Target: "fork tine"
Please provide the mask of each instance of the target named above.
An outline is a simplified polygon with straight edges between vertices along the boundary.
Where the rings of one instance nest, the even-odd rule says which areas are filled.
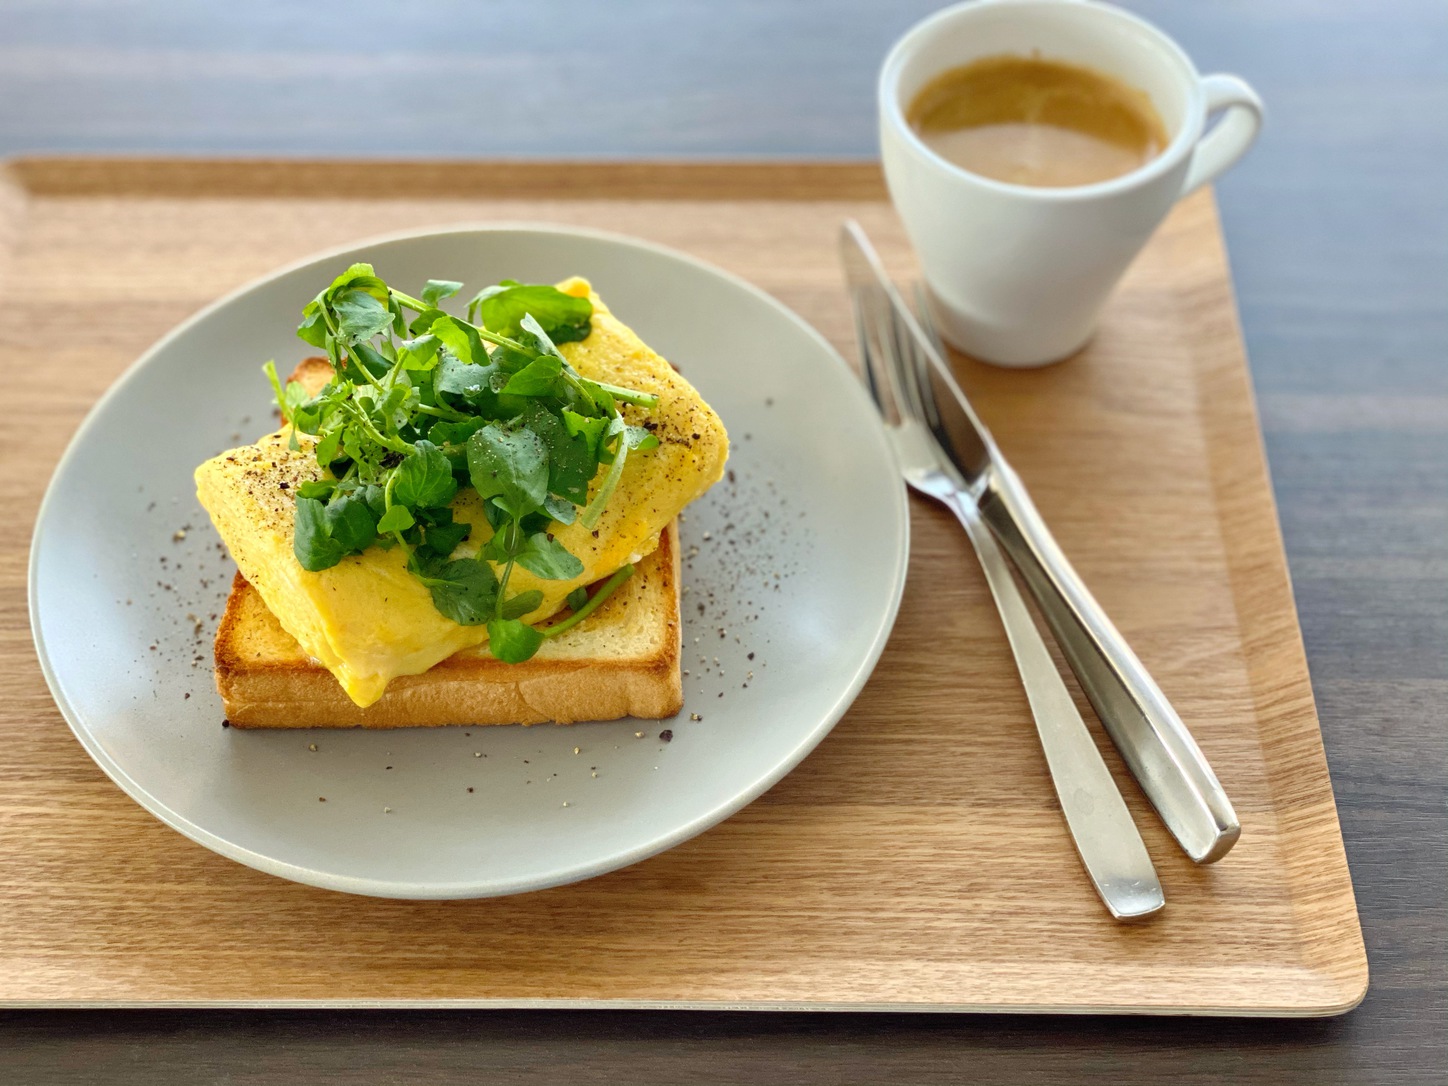
[[[863,302],[858,291],[851,293],[852,312],[856,334],[855,339],[859,351],[862,376],[867,389],[881,415],[887,422],[891,422],[891,406],[888,401],[888,395],[882,384],[876,352],[872,349],[865,322]]]
[[[939,430],[940,416],[937,407],[931,367],[923,352],[917,348],[913,354],[917,379],[917,387],[925,420],[932,429]],[[944,357],[945,349],[934,320],[923,286],[918,281],[913,285],[914,307],[918,324],[936,350]]]
[[[893,331],[888,324],[889,312],[884,298],[868,290],[859,290],[853,296],[857,336],[860,345],[863,366],[867,376],[867,385],[884,419],[891,425],[898,424],[905,401],[893,357],[896,353],[891,342]]]
[[[918,281],[912,283],[912,295],[917,321],[933,345],[938,349],[943,349],[941,339],[928,303],[928,296],[922,283]]]
[[[892,354],[909,413],[916,419],[924,420],[926,412],[921,370],[924,360],[917,344],[892,306],[890,310],[890,323],[894,348]]]

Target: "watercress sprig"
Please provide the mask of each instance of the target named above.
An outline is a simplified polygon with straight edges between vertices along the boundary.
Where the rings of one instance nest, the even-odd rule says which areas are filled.
[[[522,621],[544,598],[537,589],[509,594],[510,578],[518,565],[542,579],[567,580],[581,576],[584,566],[550,531],[554,524],[595,526],[614,493],[628,454],[659,445],[652,432],[623,418],[621,403],[648,411],[658,404],[653,394],[584,378],[564,358],[557,344],[583,340],[591,331],[592,303],[548,286],[507,280],[478,292],[467,304],[465,319],[439,308],[463,288],[457,281],[429,280],[417,297],[390,287],[367,263],[351,265],[305,307],[298,337],[327,353],[335,376],[315,397],[297,383],[282,383],[271,361],[264,368],[284,419],[292,428],[292,448],[300,448],[297,434],[310,435],[324,475],[297,488],[293,552],[305,570],[320,571],[373,547],[405,549],[408,570],[427,587],[439,612],[461,625],[487,625],[492,654],[510,663],[529,659],[543,642],[592,612],[633,570],[626,565],[590,597],[573,594],[574,615],[544,631]],[[473,557],[452,557],[471,527],[453,520],[452,504],[459,490],[470,487],[478,493],[493,533]],[[608,468],[590,500],[589,487],[604,465]]]

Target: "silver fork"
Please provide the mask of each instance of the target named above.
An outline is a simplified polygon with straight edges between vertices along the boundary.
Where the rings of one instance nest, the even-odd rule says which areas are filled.
[[[1101,899],[1115,919],[1132,920],[1152,914],[1165,905],[1160,883],[1137,827],[1026,606],[1010,568],[963,483],[927,425],[936,415],[933,390],[921,356],[886,298],[859,289],[853,293],[857,333],[868,387],[887,426],[905,480],[912,488],[948,507],[961,523],[975,549],[1000,614],[1026,692],[1054,786],[1078,853]]]

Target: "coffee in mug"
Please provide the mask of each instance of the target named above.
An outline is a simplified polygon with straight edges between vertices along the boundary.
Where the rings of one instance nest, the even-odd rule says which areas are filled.
[[[1107,74],[1084,66],[1035,56],[998,55],[948,70],[929,81],[916,95],[907,111],[907,120],[926,145],[940,157],[972,173],[1012,184],[1045,187],[1062,187],[1093,184],[1132,172],[1160,154],[1169,141],[1166,127],[1147,94]]]

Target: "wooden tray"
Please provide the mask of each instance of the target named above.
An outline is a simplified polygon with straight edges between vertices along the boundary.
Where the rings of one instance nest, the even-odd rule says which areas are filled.
[[[1193,729],[1243,816],[1243,840],[1220,865],[1199,870],[1180,854],[1105,745],[1163,879],[1168,908],[1137,927],[1112,924],[1095,898],[1067,839],[998,620],[964,536],[940,509],[915,501],[913,563],[899,624],[873,679],[836,731],[783,783],[730,821],[665,855],[590,882],[510,899],[444,903],[389,902],[324,892],[266,876],[217,856],[159,824],[108,781],[69,734],[44,685],[26,624],[25,563],[33,516],[54,464],[83,414],[132,359],[176,322],[234,286],[319,249],[409,227],[505,218],[585,224],[654,239],[720,264],[776,294],[854,357],[835,247],[840,219],[859,217],[902,276],[910,257],[872,165],[332,164],[26,160],[0,172],[0,293],[6,299],[0,593],[0,994],[4,1005],[463,1005],[975,1010],[1324,1015],[1354,1007],[1366,989],[1366,963],[1211,196],[1202,193],[1179,207],[1129,274],[1090,350],[1065,366],[1015,373],[958,360],[962,380],[1077,566]]]

